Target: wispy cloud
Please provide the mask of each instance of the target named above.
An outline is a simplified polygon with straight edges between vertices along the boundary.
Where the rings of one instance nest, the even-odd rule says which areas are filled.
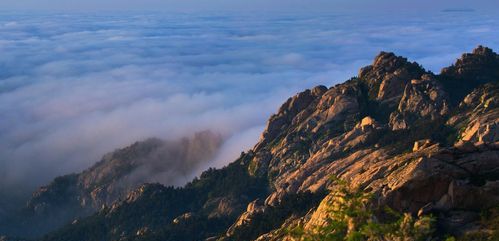
[[[359,67],[370,63],[373,56],[381,50],[393,51],[417,61],[434,72],[451,63],[462,52],[482,43],[493,48],[499,48],[499,17],[475,13],[462,14],[450,13],[422,16],[391,15],[385,16],[347,14],[337,15],[173,15],[151,14],[91,15],[41,15],[3,14],[0,20],[0,190],[13,186],[30,188],[48,181],[55,176],[84,169],[99,159],[104,153],[149,137],[176,139],[204,130],[211,130],[222,135],[226,141],[217,157],[208,165],[223,166],[255,143],[268,117],[287,98],[295,92],[321,84],[330,86],[356,74]]]

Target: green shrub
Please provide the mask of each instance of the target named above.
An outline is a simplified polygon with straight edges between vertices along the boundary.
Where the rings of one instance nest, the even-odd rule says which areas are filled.
[[[434,232],[434,218],[430,216],[416,218],[409,214],[400,214],[386,207],[381,211],[372,205],[372,199],[371,195],[358,189],[349,189],[345,182],[336,180],[336,188],[332,192],[326,203],[326,211],[328,216],[325,221],[326,224],[306,229],[300,225],[288,231],[293,240],[300,241],[360,241],[365,240],[382,241],[386,240],[401,241],[416,241],[431,240]]]

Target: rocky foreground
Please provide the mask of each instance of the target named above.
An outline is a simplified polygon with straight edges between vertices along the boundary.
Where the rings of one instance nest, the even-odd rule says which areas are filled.
[[[471,53],[465,54],[453,65],[444,69],[438,75],[427,71],[417,64],[391,53],[381,52],[371,65],[361,69],[358,76],[333,87],[318,86],[300,93],[286,101],[270,119],[260,141],[249,151],[223,169],[210,169],[182,188],[167,187],[157,184],[145,184],[135,189],[137,182],[124,188],[112,188],[120,192],[112,194],[99,188],[75,189],[95,182],[84,180],[107,180],[106,188],[116,186],[119,182],[102,173],[115,173],[110,168],[116,165],[102,165],[111,161],[143,159],[139,155],[105,161],[82,174],[60,178],[34,195],[27,208],[31,215],[50,215],[61,211],[66,225],[40,238],[47,241],[138,240],[307,240],[290,231],[300,227],[302,233],[313,232],[319,227],[329,227],[337,217],[330,207],[347,201],[338,201],[338,187],[365,194],[367,210],[377,210],[383,207],[405,216],[405,220],[431,217],[432,221],[426,239],[443,240],[451,236],[465,240],[498,240],[499,218],[499,56],[488,48],[480,46]],[[132,153],[148,153],[143,144],[136,144],[125,149]],[[355,218],[350,218],[344,235],[351,235],[355,229]],[[383,213],[374,212],[370,220],[382,220]],[[380,240],[398,240],[394,236],[384,235]],[[58,207],[70,208],[71,212],[62,209],[58,211]],[[65,185],[68,181],[79,184]],[[67,199],[73,203],[67,207]],[[42,212],[49,207],[50,213]]]

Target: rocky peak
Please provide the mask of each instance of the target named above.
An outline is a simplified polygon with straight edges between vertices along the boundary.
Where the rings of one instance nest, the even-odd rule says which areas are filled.
[[[412,79],[418,79],[423,74],[427,72],[416,63],[410,62],[404,57],[397,56],[393,53],[381,52],[374,60],[372,65],[362,68],[359,72],[359,78],[362,79],[367,86],[370,98],[392,106],[396,105],[400,99],[403,93],[405,85]]]
[[[499,56],[491,49],[483,46],[479,46],[471,52],[473,53],[464,53],[452,66],[442,69],[441,73],[439,77],[446,89],[450,94],[452,99],[455,104],[459,103],[465,95],[475,88],[483,84],[490,82],[499,82]]]
[[[480,45],[472,51],[472,54],[475,55],[479,55],[492,57],[496,55],[496,54],[491,48],[485,47],[481,45]]]
[[[442,70],[442,74],[447,75],[455,75],[459,74],[464,75],[470,74],[474,73],[479,75],[476,77],[492,77],[490,76],[483,76],[483,73],[479,73],[484,71],[487,73],[496,71],[496,69],[488,69],[491,67],[496,67],[499,63],[499,56],[491,49],[483,46],[479,46],[473,50],[472,53],[465,53],[457,60],[455,64],[449,67]],[[467,75],[463,77],[468,77]]]
[[[373,63],[373,67],[376,68],[383,68],[388,72],[392,72],[397,68],[407,63],[407,59],[402,57],[397,56],[393,53],[391,52],[387,52],[381,51],[375,58]]]
[[[267,128],[265,130],[262,134],[262,143],[266,143],[271,141],[277,137],[287,126],[291,124],[293,120],[297,117],[299,113],[305,110],[313,101],[317,99],[321,96],[327,91],[327,87],[323,86],[318,86],[312,89],[308,89],[288,99],[279,109],[279,111],[270,118],[267,124]]]

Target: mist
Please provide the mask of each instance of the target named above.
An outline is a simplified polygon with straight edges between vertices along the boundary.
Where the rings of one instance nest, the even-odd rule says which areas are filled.
[[[414,15],[376,15],[348,13],[322,14],[195,14],[127,13],[102,15],[96,14],[4,14],[0,16],[0,166],[0,194],[28,193],[57,176],[85,170],[97,162],[106,153],[152,137],[174,142],[197,132],[208,130],[220,136],[222,140],[211,159],[189,169],[189,174],[173,179],[163,176],[156,179],[165,184],[179,185],[209,167],[222,167],[237,158],[241,152],[250,148],[257,142],[268,117],[292,94],[320,84],[331,86],[356,75],[359,68],[370,63],[379,50],[393,51],[414,61],[435,72],[452,63],[464,51],[469,51],[479,44],[499,49],[499,15],[478,12],[464,13],[445,13],[437,11]]]
[[[197,132],[192,136],[182,138],[175,140],[164,140],[153,138],[137,142],[127,147],[116,150],[105,155],[100,162],[80,174],[79,181],[82,187],[92,190],[95,186],[105,185],[105,193],[101,194],[104,197],[108,197],[108,205],[115,201],[119,197],[125,197],[127,193],[133,190],[142,184],[147,183],[162,183],[167,185],[180,187],[193,179],[196,175],[199,169],[206,169],[211,163],[219,152],[223,141],[221,136],[210,131]],[[98,208],[103,204],[99,203],[95,207]],[[114,177],[110,181],[109,177]]]

